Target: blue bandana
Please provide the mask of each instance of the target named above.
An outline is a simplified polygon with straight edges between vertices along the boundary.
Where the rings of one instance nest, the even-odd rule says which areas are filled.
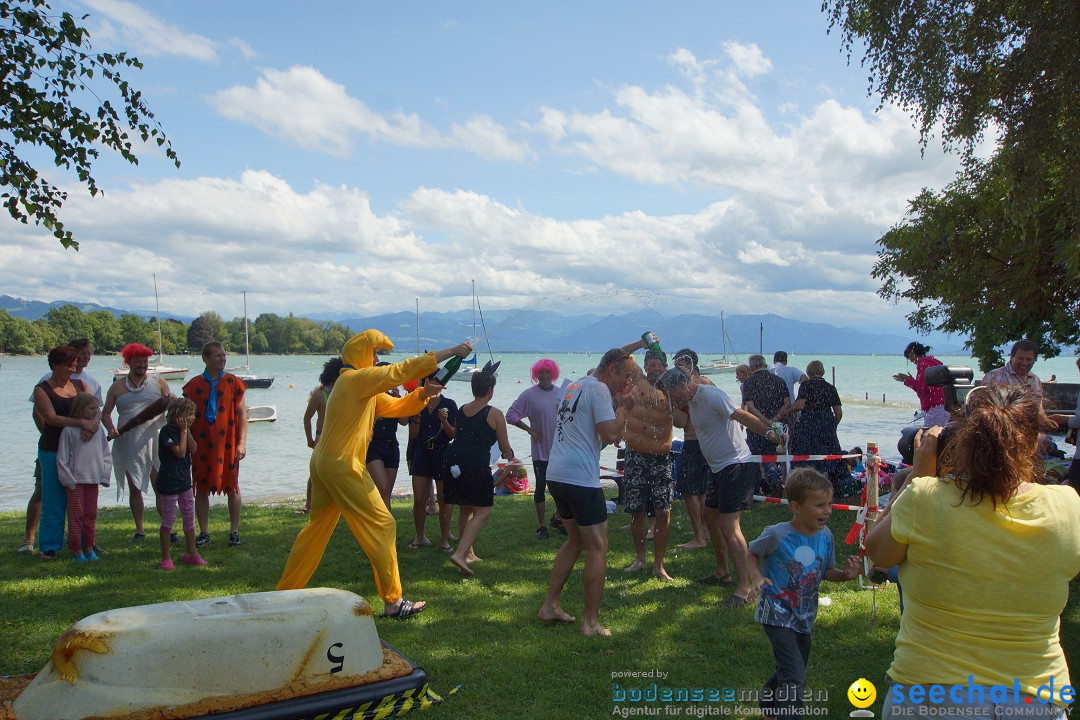
[[[221,372],[217,378],[213,379],[209,376],[208,372],[204,370],[202,377],[210,384],[210,388],[204,418],[208,424],[214,424],[218,408],[217,395],[217,385],[224,375],[224,371]]]

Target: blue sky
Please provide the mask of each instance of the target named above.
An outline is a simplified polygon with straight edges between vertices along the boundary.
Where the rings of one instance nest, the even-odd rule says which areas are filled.
[[[867,95],[867,73],[854,56],[850,65],[817,2],[786,0],[766,3],[690,2],[411,3],[73,0],[53,5],[84,15],[96,50],[131,50],[146,66],[130,75],[163,125],[183,163],[178,171],[153,147],[143,147],[139,167],[103,157],[96,172],[105,196],[92,199],[58,171],[49,176],[72,190],[63,217],[82,244],[79,253],[64,250],[41,229],[0,222],[0,285],[5,293],[35,300],[82,299],[125,308],[153,308],[151,273],[157,273],[163,308],[190,315],[214,308],[228,318],[241,314],[241,290],[247,290],[249,314],[395,311],[469,308],[469,280],[475,280],[485,308],[545,307],[556,312],[765,312],[852,327],[904,331],[906,309],[879,300],[871,271],[877,237],[903,217],[907,202],[923,187],[940,188],[952,178],[958,160],[932,145],[923,153],[908,115]]]

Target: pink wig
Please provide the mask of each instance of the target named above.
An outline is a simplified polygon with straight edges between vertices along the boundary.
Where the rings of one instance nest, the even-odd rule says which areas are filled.
[[[531,368],[531,376],[533,383],[538,383],[538,375],[540,371],[546,370],[551,372],[553,382],[559,378],[559,366],[555,361],[547,358],[544,358],[537,361]]]
[[[137,343],[132,343],[123,347],[121,351],[121,355],[125,363],[129,363],[132,358],[149,357],[153,355],[154,351],[150,348],[144,345]]]

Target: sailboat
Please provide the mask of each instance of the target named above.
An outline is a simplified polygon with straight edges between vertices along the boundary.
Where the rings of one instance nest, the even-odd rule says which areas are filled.
[[[472,375],[482,370],[477,367],[477,358],[475,350],[475,346],[477,337],[476,312],[477,306],[475,288],[475,281],[472,281],[473,340],[474,352],[471,357],[463,360],[460,367],[455,375],[451,377],[451,381],[471,382]]]
[[[168,381],[183,381],[190,368],[167,366],[164,361],[162,335],[160,317],[160,310],[156,280],[156,274],[153,274],[157,330],[157,351],[156,361],[153,357],[148,367],[148,373],[154,374]],[[125,365],[114,372],[114,380],[122,379],[128,375],[130,369]]]
[[[242,292],[244,300],[244,324],[245,346],[245,364],[236,368],[228,369],[231,373],[243,381],[249,389],[253,388],[264,389],[269,388],[272,384],[274,380],[274,376],[261,376],[250,373],[250,354],[249,331],[246,304],[246,291]]]
[[[723,311],[721,314],[722,330],[723,354],[721,358],[716,359],[709,363],[704,363],[700,365],[699,371],[701,375],[707,375],[734,372],[737,367],[740,363],[737,355],[734,356],[734,360],[729,359],[728,354],[728,349],[731,342],[726,330],[726,324]]]

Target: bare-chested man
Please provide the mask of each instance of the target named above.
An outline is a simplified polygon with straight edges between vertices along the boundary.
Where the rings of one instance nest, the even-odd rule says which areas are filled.
[[[112,450],[113,466],[120,496],[126,485],[129,495],[129,502],[135,523],[135,532],[130,541],[141,542],[145,537],[143,525],[144,507],[143,494],[149,490],[158,465],[158,436],[164,424],[164,403],[171,395],[166,380],[159,375],[148,373],[148,363],[153,351],[145,345],[133,343],[123,347],[121,354],[130,371],[126,376],[113,382],[106,395],[102,416],[102,423],[107,431],[109,440],[114,440]],[[114,407],[118,410],[119,416],[115,425],[111,419]],[[153,408],[160,408],[155,416],[147,419],[145,414],[153,414]],[[146,421],[133,423],[137,419]]]
[[[656,517],[653,531],[654,547],[653,574],[662,581],[672,581],[663,564],[668,542],[672,493],[671,470],[672,415],[667,395],[653,385],[666,369],[666,357],[652,348],[645,353],[644,372],[635,364],[633,368],[633,387],[623,401],[628,409],[623,436],[627,449],[624,478],[625,512],[632,514],[631,529],[636,559],[624,572],[635,572],[647,568],[645,541],[646,537],[645,514],[647,501],[651,499]],[[647,346],[644,340],[622,347],[627,353]]]

